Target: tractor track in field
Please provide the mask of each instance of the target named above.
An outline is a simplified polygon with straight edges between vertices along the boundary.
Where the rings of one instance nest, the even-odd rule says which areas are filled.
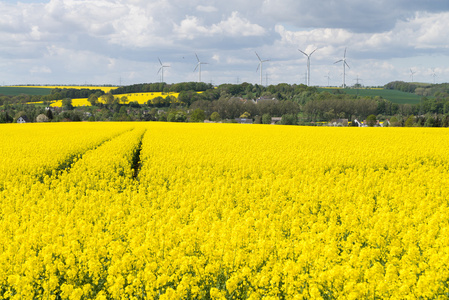
[[[51,170],[48,170],[38,176],[37,180],[38,179],[42,184],[46,175],[52,178],[58,178],[62,172],[69,172],[73,165],[76,161],[81,160],[86,153],[92,150],[94,150],[100,147],[104,144],[134,129],[129,129],[105,139],[101,141],[97,144],[92,147],[87,149],[81,153],[71,154],[69,155],[55,168]]]

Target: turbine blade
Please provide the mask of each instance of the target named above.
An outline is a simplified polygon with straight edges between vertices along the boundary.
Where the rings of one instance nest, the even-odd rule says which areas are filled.
[[[347,49],[346,47],[344,53],[344,59],[346,57],[346,53]]]
[[[341,59],[335,62],[333,63],[335,64],[343,61],[343,59]]]
[[[256,72],[259,70],[261,63],[259,63],[257,67]]]
[[[157,73],[158,75],[163,67],[160,67]]]
[[[316,49],[312,51],[309,55],[310,56],[316,51],[319,49],[317,47]]]
[[[159,57],[158,58],[158,59],[160,63],[161,67],[163,65]]]
[[[299,51],[304,54],[304,55],[308,57],[310,55],[308,55],[303,51],[299,49],[297,50]]]
[[[349,69],[350,67],[346,61],[344,62]]]
[[[198,62],[200,62],[200,61],[196,53],[195,54],[195,55],[197,59]]]
[[[260,62],[261,60],[261,59],[259,55],[258,55],[256,51],[255,53],[258,58]]]
[[[194,69],[193,72],[195,72],[200,64],[199,62]]]

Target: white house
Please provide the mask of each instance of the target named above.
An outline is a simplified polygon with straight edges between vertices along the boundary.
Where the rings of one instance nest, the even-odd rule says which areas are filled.
[[[17,123],[26,123],[30,122],[28,118],[26,117],[28,116],[22,115],[24,116],[20,116],[17,120]]]

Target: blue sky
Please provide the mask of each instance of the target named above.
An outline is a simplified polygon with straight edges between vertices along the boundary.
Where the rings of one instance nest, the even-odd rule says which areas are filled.
[[[41,1],[35,0],[9,1],[1,0],[0,5],[0,85],[23,84],[129,84],[160,81],[158,57],[170,68],[164,68],[164,81],[171,83],[198,80],[198,73],[193,72],[197,61],[195,55],[208,64],[202,66],[202,80],[213,84],[249,82],[259,83],[261,75],[257,72],[258,60],[255,51],[263,59],[270,59],[263,66],[263,84],[306,83],[306,58],[298,49],[309,53],[318,48],[311,58],[311,85],[325,86],[329,81],[331,85],[342,85],[342,65],[333,63],[342,58],[346,47],[346,58],[350,68],[346,70],[346,84],[353,85],[358,77],[365,86],[379,86],[394,80],[410,81],[412,71],[414,81],[427,82],[449,82],[449,0],[378,0],[374,1],[348,0],[230,0],[226,1],[180,0],[59,0]]]

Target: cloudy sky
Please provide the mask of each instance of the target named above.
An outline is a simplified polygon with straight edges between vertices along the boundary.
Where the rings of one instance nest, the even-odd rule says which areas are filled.
[[[229,0],[225,1],[201,0],[0,0],[0,85],[25,84],[129,84],[161,81],[158,58],[168,67],[164,69],[164,82],[171,83],[198,80],[198,71],[193,72],[197,62],[195,52],[203,63],[201,75],[202,81],[215,84],[248,82],[260,83],[256,51],[262,60],[270,60],[263,64],[263,84],[306,83],[306,58],[298,49],[308,53],[318,49],[311,57],[310,85],[342,85],[343,66],[334,62],[342,59],[346,48],[346,59],[350,68],[346,70],[346,83],[353,86],[359,77],[360,83],[367,86],[383,85],[394,80],[412,81],[427,82],[449,82],[449,0]]]

